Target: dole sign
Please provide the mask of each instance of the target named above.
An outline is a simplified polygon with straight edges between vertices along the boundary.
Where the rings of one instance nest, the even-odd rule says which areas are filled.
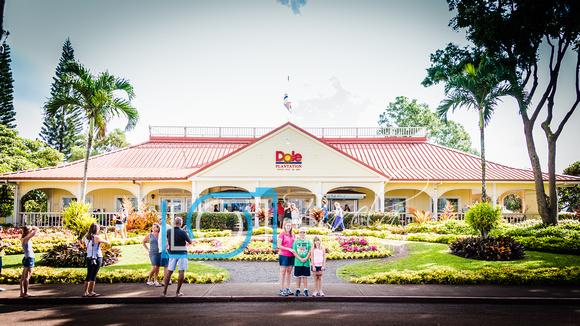
[[[275,160],[276,164],[276,168],[279,170],[300,170],[302,165],[302,155],[293,151],[290,153],[285,153],[282,151],[276,151],[276,156]]]

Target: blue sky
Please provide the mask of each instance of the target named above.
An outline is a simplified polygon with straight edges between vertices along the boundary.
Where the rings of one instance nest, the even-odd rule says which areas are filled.
[[[205,126],[278,126],[290,119],[283,106],[283,94],[288,91],[294,111],[291,121],[302,127],[362,127],[375,126],[386,105],[402,95],[436,108],[444,96],[442,86],[426,88],[420,85],[430,64],[428,55],[450,42],[467,45],[463,32],[455,32],[447,25],[453,16],[444,0],[377,1],[299,0],[192,1],[114,0],[87,1],[69,0],[7,0],[4,26],[11,34],[8,39],[12,54],[17,129],[23,137],[37,139],[42,125],[42,107],[49,95],[53,76],[66,38],[70,37],[77,58],[94,73],[106,70],[115,75],[129,79],[135,88],[137,96],[133,103],[140,113],[140,122],[135,130],[126,134],[132,145],[148,140],[148,125]],[[530,168],[521,119],[514,100],[506,99],[497,110],[486,132],[486,153],[488,160],[519,168]],[[558,144],[557,172],[580,159],[576,142],[580,135],[580,113],[576,113],[568,124]],[[567,86],[573,84],[572,74],[574,63],[570,60],[563,72],[560,99],[556,112],[559,117],[569,108],[573,94]],[[474,148],[480,148],[476,113],[461,109],[448,117],[465,125],[471,136]],[[536,128],[536,142],[541,161],[546,165],[547,152],[544,137],[538,124]],[[114,120],[110,127],[124,127],[124,120]]]

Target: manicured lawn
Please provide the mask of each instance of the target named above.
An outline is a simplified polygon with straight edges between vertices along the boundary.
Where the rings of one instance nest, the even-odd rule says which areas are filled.
[[[500,268],[505,267],[534,269],[544,267],[555,267],[580,266],[580,256],[573,255],[555,254],[531,251],[526,251],[526,256],[524,259],[515,261],[484,261],[461,258],[447,253],[448,245],[444,244],[411,242],[407,244],[410,251],[409,256],[391,262],[379,263],[380,259],[365,262],[357,263],[342,267],[337,272],[338,276],[346,280],[350,279],[350,277],[361,277],[380,272],[412,270],[413,271],[429,270],[441,268],[448,268],[458,270],[464,270],[475,271],[485,267]]]
[[[119,246],[122,252],[118,263],[110,266],[102,267],[100,271],[113,271],[122,269],[135,270],[144,269],[149,270],[151,266],[148,253],[141,244]],[[229,273],[226,269],[214,266],[208,265],[202,262],[194,261],[189,261],[187,272],[195,273],[200,275],[211,274],[224,273],[229,277]],[[23,254],[17,255],[7,255],[3,257],[3,269],[15,269],[22,268],[22,262]],[[44,253],[35,253],[35,259],[37,263],[42,257]],[[75,269],[86,270],[84,266],[83,268],[55,268],[55,270]]]

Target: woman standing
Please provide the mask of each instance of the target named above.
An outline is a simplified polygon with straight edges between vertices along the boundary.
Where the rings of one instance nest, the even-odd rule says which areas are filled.
[[[31,238],[35,236],[39,230],[36,226],[27,226],[22,227],[22,239],[21,237],[22,247],[24,252],[24,256],[22,260],[23,266],[23,270],[20,282],[20,297],[27,298],[33,296],[28,293],[29,281],[34,265],[35,258],[33,250],[33,244]]]
[[[344,213],[340,206],[341,205],[337,202],[335,202],[335,213],[336,219],[334,225],[332,229],[333,233],[335,231],[339,224],[341,225],[343,230],[345,229],[343,222],[343,217]]]
[[[142,243],[145,248],[149,253],[149,257],[152,265],[152,268],[148,275],[147,285],[154,285],[158,287],[162,286],[158,281],[159,270],[161,266],[167,267],[167,264],[163,265],[161,262],[161,253],[159,249],[159,242],[160,226],[158,223],[154,223],[152,227],[152,232],[145,236]],[[149,242],[149,247],[147,246],[146,242]]]
[[[294,264],[294,258],[295,250],[292,249],[292,244],[296,238],[292,228],[292,224],[290,220],[285,220],[283,224],[283,230],[278,237],[279,258],[280,270],[279,278],[280,286],[280,291],[279,295],[283,296],[294,295],[290,287],[291,275]],[[283,287],[285,283],[287,287]]]
[[[121,217],[122,225],[122,230],[121,234],[122,234],[123,241],[126,241],[127,237],[127,228],[128,218],[129,214],[123,203],[121,206],[121,211],[120,209],[119,216]]]
[[[294,202],[291,205],[291,214],[292,224],[293,228],[298,228],[301,223],[299,215],[299,211]]]
[[[94,290],[97,274],[102,264],[103,258],[103,254],[101,248],[101,244],[109,244],[106,228],[104,235],[104,239],[97,235],[100,230],[98,223],[93,223],[89,228],[89,230],[83,240],[87,248],[87,276],[84,283],[84,292],[83,297],[95,297],[100,296]]]

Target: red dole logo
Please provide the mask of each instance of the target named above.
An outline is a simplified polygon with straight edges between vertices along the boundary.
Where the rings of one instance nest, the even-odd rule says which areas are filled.
[[[282,151],[276,151],[276,163],[279,164],[301,164],[302,159],[302,155],[293,151],[292,151],[290,155],[289,153],[285,153]]]

